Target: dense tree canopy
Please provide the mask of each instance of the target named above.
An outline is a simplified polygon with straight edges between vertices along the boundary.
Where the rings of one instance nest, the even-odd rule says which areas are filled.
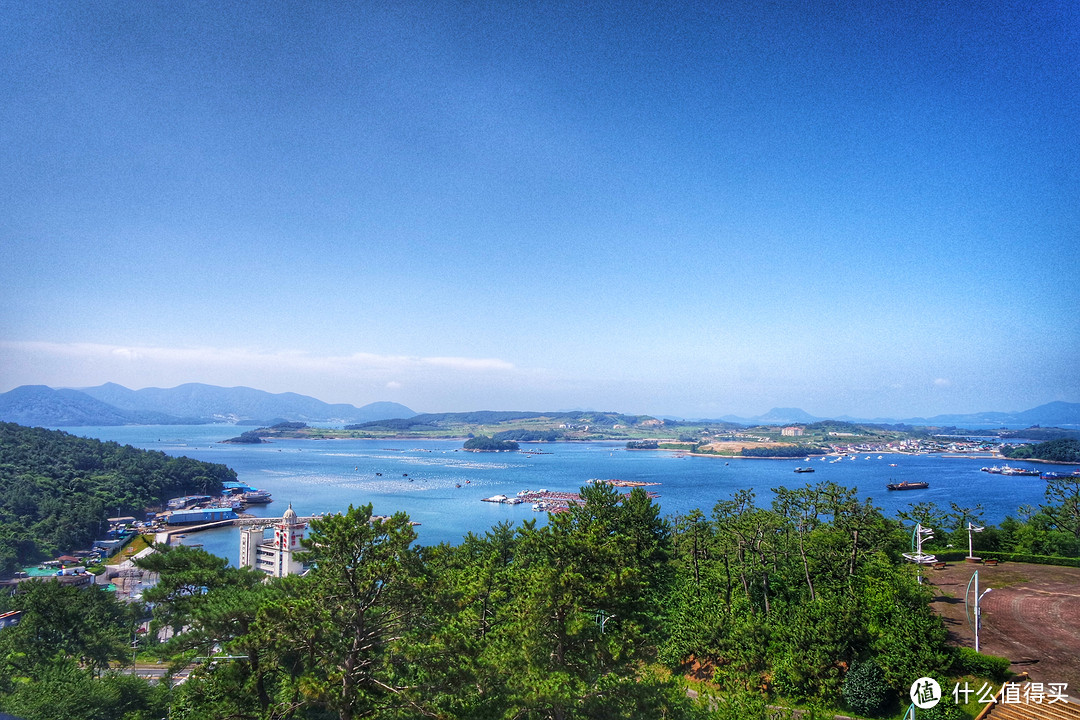
[[[469,439],[463,444],[464,449],[469,450],[485,452],[502,451],[513,451],[519,448],[518,443],[512,440],[501,440],[488,436],[481,435]]]
[[[116,443],[78,437],[64,432],[0,422],[0,576],[9,575],[19,566],[74,549],[88,548],[104,528],[105,519],[113,513],[141,515],[147,507],[162,504],[167,498],[185,494],[219,492],[223,481],[236,480],[235,472],[223,465],[207,463]]]
[[[1013,459],[1036,459],[1066,463],[1080,463],[1080,439],[1073,437],[1064,437],[1035,444],[1026,444],[1003,448],[1001,452],[1005,457]]]
[[[160,573],[161,583],[152,594],[157,622],[181,631],[163,649],[173,654],[198,648],[230,658],[212,665],[204,662],[172,696],[172,717],[333,718],[494,718],[755,717],[770,696],[841,705],[847,668],[871,666],[887,687],[878,704],[892,702],[918,675],[947,673],[953,661],[941,620],[930,612],[925,592],[898,558],[908,533],[848,490],[831,484],[777,490],[771,507],[759,507],[749,490],[717,503],[710,518],[697,511],[668,523],[642,489],[624,495],[601,483],[581,488],[582,504],[550,517],[548,526],[498,524],[483,536],[471,534],[458,546],[417,547],[408,517],[373,518],[370,505],[314,521],[304,544],[310,573],[261,584],[249,572],[231,569],[198,549],[163,549],[143,565]],[[693,665],[727,698],[722,704],[696,705],[678,683],[657,674],[658,668],[685,671]],[[853,680],[847,694],[868,703]]]

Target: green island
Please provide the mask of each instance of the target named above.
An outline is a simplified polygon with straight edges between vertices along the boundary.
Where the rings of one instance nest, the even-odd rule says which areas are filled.
[[[901,557],[909,548],[911,522],[933,529],[941,558],[966,544],[966,522],[979,521],[980,509],[920,503],[893,520],[849,489],[827,482],[777,490],[773,502],[759,505],[752,489],[739,490],[708,509],[667,517],[642,488],[623,495],[605,482],[581,487],[582,504],[550,517],[548,525],[500,523],[455,545],[420,546],[406,514],[374,518],[370,504],[313,520],[303,546],[309,573],[276,579],[229,564],[199,548],[162,546],[136,563],[159,578],[139,602],[124,603],[100,586],[74,587],[49,578],[22,582],[16,593],[0,595],[0,612],[21,611],[20,624],[0,629],[0,710],[30,720],[61,718],[298,718],[615,718],[648,717],[725,720],[791,717],[791,708],[821,719],[839,711],[864,717],[899,718],[912,678],[928,675],[944,680],[998,683],[1010,677],[1010,661],[953,644],[930,587],[917,581],[917,569]],[[80,535],[55,536],[50,518],[71,524],[75,518],[46,511],[59,506],[117,500],[132,510],[177,490],[204,489],[232,475],[228,468],[6,423],[0,427],[0,502],[8,553],[22,547],[72,549]],[[1013,562],[1080,566],[1080,478],[1048,481],[1045,504],[1022,519],[1009,518],[979,536],[979,554]],[[165,680],[152,682],[121,670],[157,659],[168,672]],[[972,718],[980,705],[975,702],[919,717]],[[168,682],[169,674],[187,676],[182,685]]]
[[[515,451],[519,449],[518,443],[514,440],[500,439],[482,435],[466,440],[463,446],[464,450],[479,452],[492,452]]]

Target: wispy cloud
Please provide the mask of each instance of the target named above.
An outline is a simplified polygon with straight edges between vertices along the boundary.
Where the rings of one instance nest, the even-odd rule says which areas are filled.
[[[0,341],[0,349],[17,354],[72,360],[177,364],[193,366],[213,366],[288,369],[320,372],[325,371],[367,372],[378,371],[401,372],[431,367],[465,371],[494,371],[511,372],[517,369],[514,364],[501,359],[435,356],[384,355],[369,353],[355,353],[348,355],[320,355],[303,351],[277,350],[273,351],[245,348],[125,346],[90,343],[67,343],[24,341]]]
[[[397,355],[362,353],[323,355],[306,351],[253,348],[179,347],[26,341],[0,341],[0,392],[24,384],[42,384],[57,387],[86,387],[112,381],[135,389],[152,386],[170,387],[193,381],[226,386],[244,385],[274,392],[293,391],[336,402],[362,403],[390,399],[428,409],[440,409],[496,405],[503,398],[522,397],[523,389],[545,384],[544,371],[522,368],[501,358]]]

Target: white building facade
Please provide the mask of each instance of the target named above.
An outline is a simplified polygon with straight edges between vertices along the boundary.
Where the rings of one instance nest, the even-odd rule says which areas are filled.
[[[297,515],[290,504],[279,523],[273,526],[273,539],[266,538],[265,529],[260,527],[241,530],[239,561],[240,566],[255,568],[273,577],[280,577],[302,573],[305,567],[295,558],[295,554],[303,551],[300,543],[306,524],[299,521]]]

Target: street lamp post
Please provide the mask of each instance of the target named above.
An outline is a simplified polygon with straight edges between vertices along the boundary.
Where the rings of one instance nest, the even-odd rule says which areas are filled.
[[[922,552],[922,545],[924,541],[933,538],[933,531],[929,528],[925,528],[918,522],[912,534],[912,552],[902,554],[906,559],[918,565],[934,562],[936,558],[932,555],[927,555]],[[922,580],[921,571],[917,571],[917,582],[921,584]]]
[[[980,649],[979,638],[979,632],[981,625],[981,601],[984,596],[992,590],[992,588],[988,588],[981,594],[976,597],[975,606],[975,649],[977,653]]]
[[[969,554],[966,560],[974,562],[977,558],[973,554],[973,533],[978,533],[983,531],[984,527],[973,526],[975,525],[969,521],[967,529],[968,529],[969,539]]]
[[[980,595],[979,588],[979,584],[978,571],[975,571],[971,579],[965,592],[965,605],[967,610],[968,600],[969,595],[974,597],[974,606],[971,614],[968,618],[969,625],[973,624],[974,638],[974,647],[977,653],[980,649],[980,639],[979,637],[981,625],[981,602],[983,597],[993,589],[988,587]],[[974,584],[974,593],[970,592]],[[973,616],[974,622],[972,623],[971,616]]]

